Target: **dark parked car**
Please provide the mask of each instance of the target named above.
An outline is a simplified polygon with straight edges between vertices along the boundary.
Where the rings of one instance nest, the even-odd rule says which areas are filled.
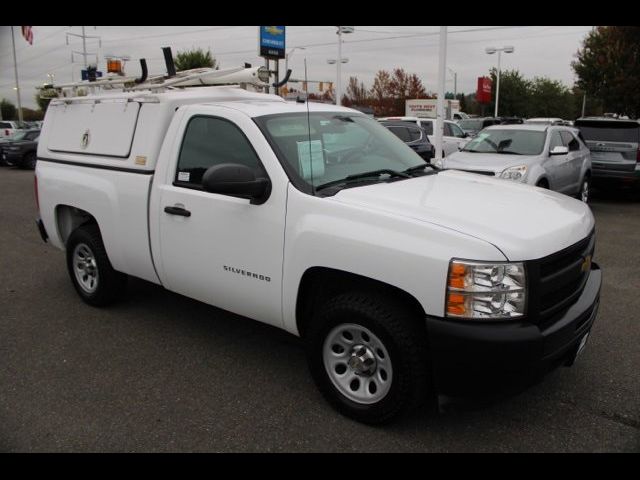
[[[15,135],[9,140],[0,143],[0,155],[3,165],[12,165],[21,168],[35,169],[37,157],[37,149],[40,130],[28,130]]]
[[[640,185],[640,123],[636,120],[626,120],[604,117],[587,117],[577,119],[573,124],[579,130],[591,152],[592,168],[592,181],[613,180],[624,180]]]
[[[458,124],[463,131],[472,137],[476,136],[480,131],[489,126],[501,123],[501,119],[492,117],[481,117],[477,118],[472,118],[460,120]]]
[[[430,163],[430,160],[434,157],[435,149],[428,139],[427,132],[422,128],[417,125],[406,122],[401,122],[381,121],[380,123],[387,128],[421,156],[426,162]]]

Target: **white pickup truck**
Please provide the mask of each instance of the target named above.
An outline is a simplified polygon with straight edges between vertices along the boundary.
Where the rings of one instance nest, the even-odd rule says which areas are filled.
[[[419,405],[433,405],[437,394],[457,395],[574,362],[592,327],[599,303],[601,272],[592,259],[594,248],[594,218],[587,204],[555,192],[459,171],[440,171],[430,166],[382,125],[355,110],[330,105],[285,101],[278,97],[222,85],[181,90],[116,92],[53,100],[48,108],[39,143],[35,183],[39,212],[38,227],[44,240],[65,251],[70,279],[81,298],[92,306],[106,306],[122,294],[128,276],[136,276],[175,292],[283,329],[304,339],[312,376],[327,400],[341,412],[366,423],[384,422]]]

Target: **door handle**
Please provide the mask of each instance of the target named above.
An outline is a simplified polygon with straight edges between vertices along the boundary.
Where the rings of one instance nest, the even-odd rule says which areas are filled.
[[[172,215],[176,215],[180,216],[189,217],[191,216],[191,212],[181,207],[170,206],[166,206],[164,209],[165,212]]]

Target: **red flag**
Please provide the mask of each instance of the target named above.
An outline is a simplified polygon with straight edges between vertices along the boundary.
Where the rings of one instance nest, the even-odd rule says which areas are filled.
[[[23,36],[28,42],[31,46],[33,43],[33,36],[32,27],[30,26],[22,26],[22,32]]]

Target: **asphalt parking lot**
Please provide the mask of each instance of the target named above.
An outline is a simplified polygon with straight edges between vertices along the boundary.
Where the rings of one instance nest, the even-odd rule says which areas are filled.
[[[368,451],[411,452],[577,452],[639,452],[640,444],[640,195],[637,191],[597,191],[591,206],[597,220],[596,260],[604,271],[601,309],[585,351],[574,366],[557,370],[524,392],[497,399],[449,406],[436,416],[422,412],[385,427],[368,427],[340,416],[325,403],[308,374],[302,347],[298,339],[281,331],[191,300],[140,280],[130,280],[127,299],[108,309],[95,309],[81,302],[67,276],[63,253],[42,242],[36,229],[32,171],[0,168],[0,191],[3,206],[0,210],[0,452],[82,451],[149,452],[180,451],[251,452],[345,452]]]

